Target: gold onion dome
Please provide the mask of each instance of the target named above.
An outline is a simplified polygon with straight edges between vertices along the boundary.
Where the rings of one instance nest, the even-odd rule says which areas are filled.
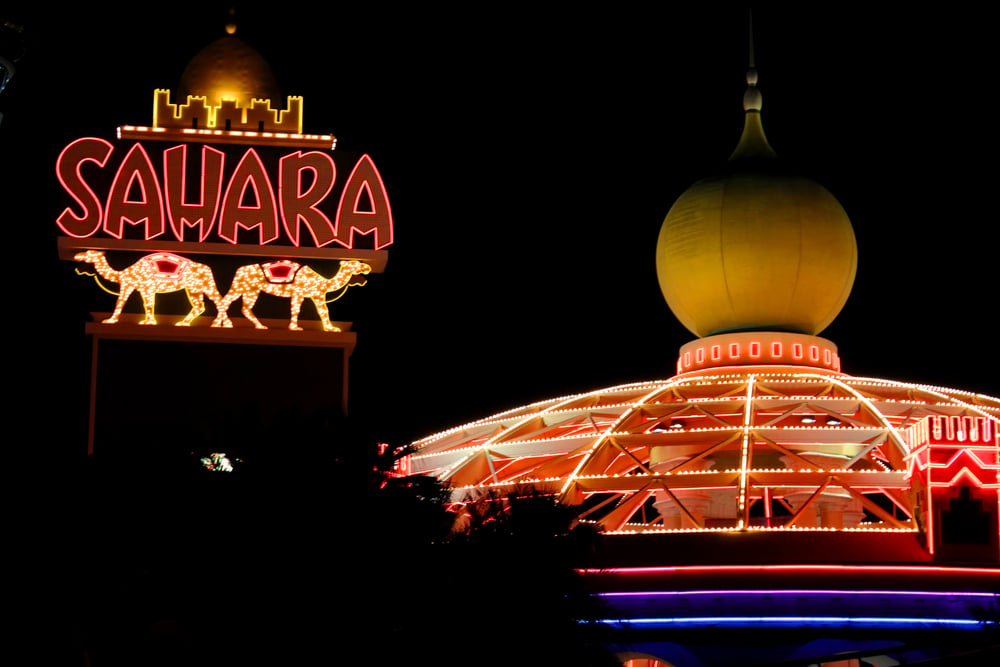
[[[745,125],[738,145],[721,171],[694,184],[677,199],[664,220],[657,243],[656,264],[661,290],[671,310],[684,326],[700,337],[735,331],[781,331],[815,335],[827,327],[841,310],[851,290],[857,268],[857,248],[850,220],[834,196],[820,184],[792,172],[777,156],[767,141],[760,118],[761,100],[755,68],[751,67],[747,76],[748,87],[744,97]]]
[[[280,100],[280,91],[276,79],[268,63],[258,52],[244,41],[234,35],[235,28],[231,25],[226,27],[228,34],[212,42],[195,55],[183,72],[178,89],[181,99],[186,99],[187,95],[206,96],[208,104],[218,106],[221,99],[237,100],[238,107],[248,108],[252,99]]]

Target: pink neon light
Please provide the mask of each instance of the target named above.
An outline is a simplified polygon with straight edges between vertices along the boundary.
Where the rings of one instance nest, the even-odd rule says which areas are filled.
[[[774,341],[771,345],[771,354],[772,358],[781,358],[783,355],[783,346],[781,342]]]
[[[809,357],[811,361],[815,362],[819,362],[819,348],[815,345],[809,345]]]
[[[601,569],[595,568],[578,568],[577,572],[584,574],[641,574],[664,573],[706,572],[766,572],[770,571],[787,572],[897,572],[939,574],[983,574],[1000,576],[1000,568],[974,567],[956,567],[913,565],[806,565],[722,565],[660,566],[634,567]]]
[[[715,361],[721,359],[721,345],[712,345],[710,349],[710,355],[712,360]]]
[[[326,153],[315,151],[304,153],[300,151],[281,157],[280,164],[279,199],[281,207],[281,216],[286,232],[294,245],[299,246],[299,231],[303,224],[310,233],[317,247],[322,247],[334,241],[336,236],[334,225],[326,215],[317,208],[333,188],[336,178],[336,167],[332,158]],[[303,190],[303,174],[309,170],[313,176],[312,182],[308,190]]]
[[[792,348],[792,354],[793,358],[798,359],[803,358],[803,348],[802,344],[798,343],[793,343]]]
[[[219,224],[219,235],[230,243],[237,244],[237,228],[242,228],[250,230],[257,226],[260,246],[278,239],[278,216],[275,194],[269,178],[257,152],[251,148],[246,152],[236,168],[227,186],[223,200]],[[257,202],[256,206],[243,206],[243,199],[248,187],[253,189]]]
[[[738,342],[734,342],[729,344],[729,354],[730,358],[734,359],[738,359],[740,356],[740,346]]]
[[[940,591],[878,590],[813,589],[706,589],[704,590],[688,590],[680,591],[672,590],[603,592],[596,594],[601,597],[652,597],[718,595],[874,595],[899,596],[927,596],[950,597],[958,596],[977,597],[1000,597],[1000,593],[973,591]]]
[[[224,166],[223,154],[210,146],[203,146],[198,201],[188,202],[188,193],[197,187],[189,182],[187,144],[163,149],[162,176],[155,170],[144,145],[136,141],[129,149],[112,177],[112,186],[107,196],[99,197],[87,179],[88,167],[105,168],[116,147],[103,139],[88,137],[70,142],[56,160],[57,178],[74,203],[57,215],[56,223],[65,234],[75,238],[87,238],[101,231],[114,238],[123,239],[125,224],[145,224],[144,234],[146,241],[162,235],[168,224],[174,236],[183,242],[188,227],[198,227],[198,242],[207,241],[217,223],[217,236],[236,244],[238,229],[257,229],[260,246],[279,238],[279,219],[289,241],[298,247],[302,238],[301,225],[305,225],[318,248],[334,242],[353,248],[354,234],[373,235],[377,251],[394,242],[392,213],[382,177],[368,155],[363,155],[356,163],[343,190],[334,223],[319,207],[332,192],[337,171],[332,157],[322,151],[294,152],[279,158],[278,194],[255,149],[247,149],[223,190]],[[243,206],[244,195],[256,195],[256,205]]]
[[[168,221],[177,239],[183,242],[185,228],[190,227],[198,227],[198,242],[204,242],[211,232],[221,201],[222,181],[225,157],[222,152],[206,145],[202,147],[201,162],[201,174],[197,181],[200,189],[198,203],[187,203],[187,145],[182,144],[165,150],[163,155],[164,171],[164,187]]]
[[[356,163],[342,192],[335,223],[335,241],[350,248],[355,231],[361,234],[375,233],[375,250],[393,243],[393,227],[391,210],[383,181],[378,171],[369,156],[365,153]],[[357,209],[360,196],[363,190],[368,194],[372,204],[373,211],[362,211]],[[345,216],[345,202],[352,202],[352,207]]]
[[[103,225],[103,230],[114,238],[121,239],[124,232],[124,223],[137,224],[145,224],[145,239],[152,239],[162,234],[165,230],[165,215],[162,191],[151,161],[143,146],[137,141],[127,153],[116,173],[109,192]],[[129,195],[137,186],[141,193],[141,199],[134,201],[129,199]]]
[[[705,359],[705,350],[702,346],[696,349],[696,363],[700,364],[704,363]]]
[[[757,341],[752,341],[749,346],[749,353],[751,358],[759,358],[761,355],[761,343]]]
[[[57,225],[68,235],[75,238],[85,238],[91,236],[100,228],[103,218],[103,214],[100,201],[94,192],[84,179],[82,172],[84,165],[90,161],[102,169],[113,151],[113,147],[111,143],[99,138],[82,138],[72,142],[62,150],[56,161],[56,169],[57,177],[63,187],[83,211],[78,215],[68,207],[56,218]]]

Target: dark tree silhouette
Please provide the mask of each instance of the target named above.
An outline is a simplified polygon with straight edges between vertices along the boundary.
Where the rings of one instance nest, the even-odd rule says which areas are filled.
[[[583,622],[598,612],[573,568],[585,564],[598,536],[584,526],[573,527],[571,512],[529,489],[463,506],[468,522],[455,524],[459,513],[448,502],[450,491],[433,479],[395,475],[394,463],[407,449],[386,447],[339,416],[290,414],[245,430],[245,437],[218,447],[235,461],[233,472],[208,471],[200,462],[207,452],[183,447],[146,453],[137,442],[133,456],[91,457],[77,476],[70,542],[74,544],[64,598],[75,661],[89,667],[164,665],[329,664],[395,660],[425,664],[468,662],[483,665],[616,664],[599,645],[599,628]]]

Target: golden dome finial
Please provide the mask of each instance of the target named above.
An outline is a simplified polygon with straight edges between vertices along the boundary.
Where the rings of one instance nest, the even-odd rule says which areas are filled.
[[[682,324],[699,337],[735,331],[778,331],[815,335],[831,323],[847,300],[856,272],[857,252],[853,230],[846,214],[833,195],[817,183],[788,171],[778,160],[763,131],[751,32],[748,89],[744,97],[745,119],[742,137],[725,167],[715,175],[697,182],[679,197],[666,216],[657,242],[656,263],[660,286],[668,305]]]
[[[752,13],[750,17],[749,42],[749,63],[746,77],[747,87],[743,97],[743,107],[746,113],[743,133],[737,146],[730,158],[732,160],[747,158],[772,158],[777,157],[766,138],[760,117],[760,112],[762,108],[762,95],[757,87],[758,73],[755,65],[752,22]]]
[[[752,10],[750,10],[749,27],[749,51],[748,70],[746,78],[748,87],[743,99],[744,110],[749,111],[760,111],[762,106],[762,98],[760,92],[756,87],[758,75],[755,66],[753,37],[752,20]]]

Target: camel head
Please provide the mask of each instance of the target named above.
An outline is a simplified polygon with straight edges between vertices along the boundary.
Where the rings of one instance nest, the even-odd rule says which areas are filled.
[[[366,263],[354,260],[342,260],[340,263],[340,271],[350,273],[351,277],[347,284],[349,285],[362,286],[366,285],[366,279],[358,276],[370,273],[372,267]]]
[[[371,266],[366,263],[354,260],[342,260],[340,263],[341,270],[348,271],[353,274],[368,274],[371,270]]]
[[[92,250],[86,250],[88,251],[81,252],[74,255],[74,260],[81,262],[93,263],[104,256],[104,251]]]

